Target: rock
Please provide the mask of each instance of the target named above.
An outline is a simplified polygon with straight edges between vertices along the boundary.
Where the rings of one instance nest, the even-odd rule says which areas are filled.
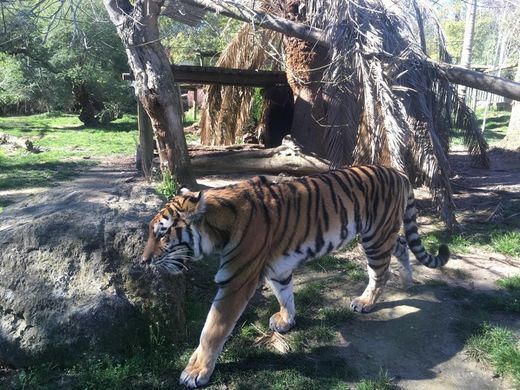
[[[78,359],[85,353],[127,353],[145,345],[151,338],[150,331],[167,340],[182,338],[184,327],[183,307],[185,288],[184,276],[155,273],[135,266],[143,246],[148,222],[162,203],[144,183],[125,183],[134,173],[129,170],[122,172],[106,167],[90,170],[77,179],[24,202],[8,206],[0,216],[0,363],[21,367],[44,362],[70,362]]]

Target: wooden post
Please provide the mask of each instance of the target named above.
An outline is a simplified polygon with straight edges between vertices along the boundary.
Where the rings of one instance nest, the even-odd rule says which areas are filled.
[[[140,161],[138,168],[146,178],[151,178],[151,171],[154,152],[154,145],[153,130],[150,119],[141,103],[138,101],[137,107],[138,115],[139,146],[139,156],[138,161]]]

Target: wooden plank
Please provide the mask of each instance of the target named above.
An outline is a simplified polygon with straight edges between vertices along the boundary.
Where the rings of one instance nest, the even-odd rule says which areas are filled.
[[[172,70],[174,79],[177,83],[194,84],[206,84],[236,86],[261,87],[274,86],[284,86],[288,85],[287,78],[285,72],[279,71],[248,70],[240,69],[217,67],[208,67],[181,65],[172,65]],[[133,80],[133,76],[129,73],[123,73],[123,80]]]

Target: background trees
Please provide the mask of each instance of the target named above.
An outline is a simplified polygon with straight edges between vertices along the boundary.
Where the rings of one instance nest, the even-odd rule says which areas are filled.
[[[94,124],[101,120],[109,120],[125,110],[135,110],[133,94],[129,85],[121,80],[121,73],[128,69],[126,56],[117,35],[109,23],[100,1],[92,0],[82,4],[80,8],[74,8],[72,3],[43,1],[7,2],[2,4],[3,11],[2,30],[0,37],[0,66],[4,71],[0,73],[0,114],[26,114],[57,110],[71,112],[79,112],[82,120],[87,124]]]

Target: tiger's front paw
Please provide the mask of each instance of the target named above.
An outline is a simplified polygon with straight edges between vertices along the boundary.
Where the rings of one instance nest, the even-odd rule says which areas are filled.
[[[366,313],[371,311],[374,306],[374,303],[370,302],[370,299],[362,296],[354,299],[352,301],[350,305],[351,310],[355,312]]]
[[[210,377],[212,373],[212,369],[211,371],[203,367],[191,367],[188,365],[181,374],[179,382],[180,384],[185,386],[188,388],[195,388],[203,386],[209,382]]]
[[[289,318],[288,316],[284,316],[280,311],[271,316],[269,323],[269,327],[270,329],[279,333],[284,333],[290,330],[295,324],[294,318]]]
[[[203,386],[207,384],[214,369],[214,365],[209,365],[203,363],[205,359],[202,359],[202,355],[198,348],[193,354],[190,359],[188,364],[181,374],[179,381],[180,384],[185,386],[188,388],[195,388]]]

